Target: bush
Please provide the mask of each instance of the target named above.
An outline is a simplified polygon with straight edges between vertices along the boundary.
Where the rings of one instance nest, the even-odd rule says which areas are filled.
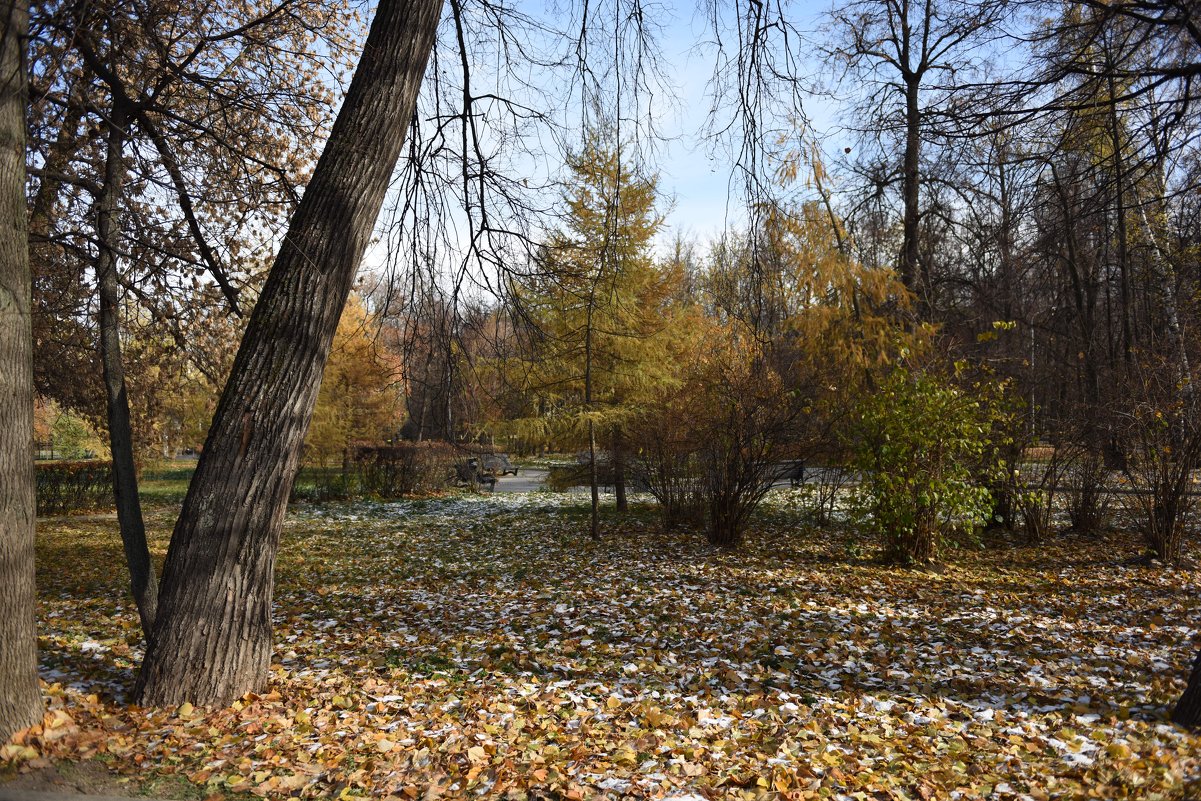
[[[1099,449],[1081,443],[1077,443],[1065,449],[1065,497],[1072,531],[1079,534],[1089,534],[1101,531],[1106,525],[1110,514],[1111,496],[1107,484],[1109,471],[1104,456]]]
[[[828,526],[835,522],[839,497],[850,484],[853,478],[853,472],[835,464],[822,467],[811,467],[808,471],[809,478],[799,488],[797,492],[799,507],[804,517],[815,526],[823,527]]]
[[[701,484],[701,469],[696,455],[688,452],[686,443],[664,436],[655,437],[654,432],[645,431],[641,446],[632,463],[632,470],[635,482],[646,489],[660,504],[661,516],[665,527],[700,528],[705,522],[705,499]]]
[[[1123,435],[1128,447],[1123,466],[1123,473],[1129,485],[1128,503],[1134,512],[1146,545],[1154,557],[1168,564],[1179,562],[1183,554],[1183,544],[1196,502],[1192,484],[1193,473],[1201,461],[1201,430],[1184,403],[1160,406],[1150,403],[1138,404],[1128,415]]]
[[[111,508],[113,504],[112,465],[111,461],[90,460],[86,461],[59,461],[36,463],[36,485],[37,511],[39,515],[66,514],[103,508]]]
[[[632,462],[634,476],[660,501],[666,526],[704,524],[708,541],[718,547],[733,548],[740,544],[750,517],[773,484],[788,443],[796,437],[801,409],[763,355],[761,345],[750,336],[725,340],[717,339],[686,375],[684,382],[630,425],[629,440],[639,445]]]
[[[304,471],[293,487],[292,498],[318,502],[363,497],[390,499],[446,490],[453,476],[454,463],[459,457],[458,451],[447,443],[439,441],[407,442],[394,445],[362,445],[351,448],[345,454],[342,468],[312,468]]]
[[[591,470],[585,452],[582,463],[570,465],[553,465],[549,467],[545,484],[548,489],[558,492],[562,492],[574,487],[589,487],[591,482]],[[598,452],[597,467],[597,482],[599,487],[611,487],[615,485],[616,478],[614,467],[606,455]]]
[[[364,493],[383,498],[395,498],[440,491],[447,488],[458,453],[448,442],[431,441],[382,446],[357,447],[350,456]]]
[[[1031,543],[1044,542],[1051,535],[1057,497],[1063,490],[1063,479],[1068,462],[1069,448],[1054,446],[1048,449],[1027,448],[1023,452],[1023,461],[1008,466],[1008,472],[1015,490],[1015,497],[1021,514],[1026,536]]]
[[[991,423],[989,406],[973,399],[942,377],[899,368],[884,380],[877,392],[861,400],[853,430],[856,466],[863,476],[854,500],[855,517],[862,530],[884,538],[890,559],[904,563],[928,563],[935,559],[938,545],[952,540],[956,532],[974,532],[975,527],[988,519],[991,509],[990,491],[974,483],[973,473],[985,460]]]

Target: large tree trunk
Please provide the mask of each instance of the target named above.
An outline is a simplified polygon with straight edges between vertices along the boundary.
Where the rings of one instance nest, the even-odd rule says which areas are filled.
[[[0,198],[0,741],[41,719],[42,704],[37,677],[35,615],[34,542],[36,508],[33,460],[33,384],[32,369],[31,288],[26,223],[25,170],[25,78],[22,55],[28,22],[28,8],[25,0],[14,0],[5,11],[0,46],[0,180],[4,181]]]
[[[120,343],[118,260],[115,244],[119,229],[117,218],[125,174],[123,150],[127,120],[119,104],[115,103],[110,115],[103,190],[96,204],[97,218],[98,256],[96,264],[99,298],[100,351],[106,394],[106,407],[113,467],[113,485],[120,532],[130,576],[132,593],[137,607],[144,636],[148,641],[152,635],[157,603],[157,584],[147,545],[138,491],[129,408]]]
[[[1172,721],[1182,726],[1196,730],[1201,730],[1201,650],[1199,650],[1195,660],[1188,684],[1172,713]]]
[[[410,122],[441,12],[442,0],[381,0],[350,89],[251,317],[173,535],[164,567],[155,632],[139,677],[138,696],[142,704],[224,704],[266,684],[272,649],[271,620],[274,562],[288,498],[334,332],[377,217]]]

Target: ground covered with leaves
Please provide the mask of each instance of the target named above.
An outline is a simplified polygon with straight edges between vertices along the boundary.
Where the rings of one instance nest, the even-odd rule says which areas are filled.
[[[1201,618],[1197,573],[1136,565],[1133,537],[1064,538],[1038,548],[1002,543],[986,550],[951,551],[943,571],[900,570],[848,555],[846,532],[806,530],[789,511],[788,490],[777,490],[738,553],[713,551],[697,534],[661,532],[648,507],[623,520],[611,517],[600,544],[586,538],[586,507],[575,497],[537,493],[301,508],[290,514],[278,567],[275,662],[271,687],[226,709],[139,710],[126,702],[141,651],[136,615],[126,595],[116,521],[54,521],[38,526],[41,643],[47,719],[2,752],[10,772],[96,758],[129,773],[149,764],[186,777],[206,795],[429,798],[495,796],[574,799],[595,797],[920,799],[1201,798],[1201,738],[1165,723],[1168,707],[1181,691]],[[161,558],[174,508],[153,511],[154,546]]]

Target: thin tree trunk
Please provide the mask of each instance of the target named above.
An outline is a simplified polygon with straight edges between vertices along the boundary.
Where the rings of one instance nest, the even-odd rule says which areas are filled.
[[[1063,234],[1063,251],[1059,258],[1068,271],[1068,276],[1071,282],[1075,311],[1080,334],[1080,352],[1084,354],[1082,392],[1088,404],[1095,410],[1101,409],[1101,392],[1094,345],[1095,335],[1095,281],[1091,280],[1082,261],[1074,229],[1075,221],[1065,187],[1056,170],[1052,166],[1052,175],[1067,229]],[[1099,448],[1102,437],[1096,429],[1098,422],[1094,411],[1086,423],[1085,438],[1090,447]]]
[[[1124,171],[1126,167],[1123,154],[1123,146],[1118,116],[1114,78],[1111,72],[1108,78],[1109,102],[1109,117],[1113,168],[1114,172],[1115,220],[1117,239],[1121,305],[1121,331],[1124,363],[1129,368],[1134,345],[1131,323],[1132,306],[1131,295],[1128,235],[1126,216]]]
[[[599,505],[598,470],[596,450],[595,422],[592,417],[592,405],[593,311],[595,303],[596,286],[600,278],[599,272],[590,289],[586,318],[585,343],[585,373],[584,377],[585,405],[588,415],[589,469],[591,501],[590,538],[595,541],[600,539],[599,518]]]
[[[595,423],[589,418],[588,426],[589,442],[590,480],[591,502],[590,533],[591,540],[600,540],[599,519],[599,505],[598,470],[596,448]]]
[[[137,696],[143,704],[225,704],[266,684],[272,649],[271,624],[274,563],[288,498],[334,333],[374,226],[411,119],[441,13],[442,0],[381,0],[348,94],[251,317],[173,535],[164,569],[155,632],[139,677]]]
[[[9,4],[0,38],[0,178],[4,181],[0,201],[0,742],[6,742],[11,734],[41,719],[42,705],[37,676],[35,610],[34,549],[36,506],[33,459],[33,383],[32,368],[31,285],[26,224],[25,167],[25,73],[21,57],[28,24],[28,5],[22,0]]]
[[[1014,302],[1013,273],[1014,227],[1006,160],[1007,152],[1004,142],[998,142],[996,146],[996,162],[998,182],[998,203],[1000,207],[1001,222],[998,234],[999,264],[1001,276],[1002,304],[1002,319],[1008,321],[1014,318],[1013,310]]]
[[[1154,254],[1152,276],[1155,290],[1162,305],[1165,326],[1171,349],[1172,366],[1175,372],[1176,386],[1179,391],[1187,413],[1193,413],[1195,396],[1191,378],[1191,370],[1186,339],[1180,318],[1174,285],[1175,281],[1175,272],[1167,254],[1159,243],[1159,238],[1146,213],[1145,205],[1139,203],[1139,213]]]
[[[138,491],[129,408],[120,342],[118,262],[115,244],[119,233],[117,214],[125,177],[123,149],[126,135],[127,118],[119,104],[114,104],[109,118],[104,187],[96,205],[97,219],[98,255],[96,266],[99,300],[100,351],[106,394],[106,407],[113,467],[113,486],[120,532],[131,581],[131,590],[137,607],[144,636],[148,641],[152,634],[157,602],[157,584],[147,545]]]
[[[903,249],[900,272],[902,281],[917,299],[919,308],[925,309],[928,289],[920,267],[919,254],[920,198],[920,115],[919,98],[920,76],[910,74],[906,79],[906,129],[903,162]]]
[[[616,506],[617,511],[623,513],[628,512],[628,505],[625,475],[625,448],[623,434],[619,426],[613,433],[613,445],[612,462],[614,474],[614,487]]]

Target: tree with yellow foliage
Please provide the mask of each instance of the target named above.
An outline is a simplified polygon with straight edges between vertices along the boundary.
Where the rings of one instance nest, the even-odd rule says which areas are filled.
[[[568,163],[572,179],[565,196],[567,226],[547,238],[537,272],[512,287],[514,299],[522,314],[527,342],[521,356],[507,373],[533,401],[530,415],[516,422],[523,434],[569,446],[586,445],[589,452],[593,505],[592,536],[598,537],[597,440],[608,446],[616,476],[619,506],[624,506],[624,429],[629,417],[671,377],[672,304],[679,275],[657,269],[651,253],[652,240],[661,227],[655,178],[638,174],[621,161],[620,149],[594,134]]]
[[[310,464],[325,466],[341,464],[351,444],[357,441],[378,441],[392,437],[400,425],[403,412],[402,400],[399,389],[399,358],[385,348],[379,334],[379,322],[358,296],[352,294],[340,319],[320,389],[316,408],[305,442],[305,460]]]
[[[828,209],[812,203],[794,207],[774,202],[756,208],[756,227],[743,237],[730,237],[714,246],[707,270],[700,277],[699,316],[690,324],[691,350],[680,355],[677,386],[645,406],[637,424],[640,473],[662,505],[666,523],[703,521],[711,544],[732,548],[742,540],[749,517],[789,460],[834,459],[853,404],[848,400],[866,392],[906,353],[920,351],[929,331],[904,326],[896,310],[909,304],[909,294],[892,270],[869,269],[849,256],[843,231]]]

